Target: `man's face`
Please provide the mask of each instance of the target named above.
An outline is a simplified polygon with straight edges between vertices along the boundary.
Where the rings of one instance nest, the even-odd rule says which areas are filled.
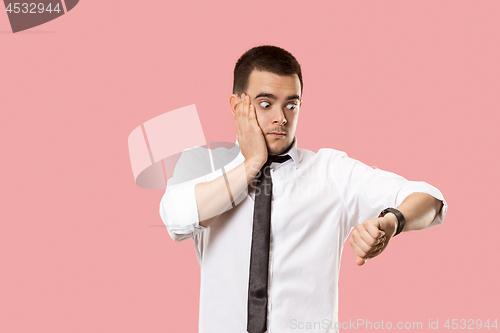
[[[251,102],[255,107],[258,123],[264,134],[269,154],[278,155],[284,152],[290,147],[294,140],[300,107],[302,103],[300,82],[297,74],[282,76],[272,73],[264,71],[253,70],[249,77],[247,93],[251,97]]]

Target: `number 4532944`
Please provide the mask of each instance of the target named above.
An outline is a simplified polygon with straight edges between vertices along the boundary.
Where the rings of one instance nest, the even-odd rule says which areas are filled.
[[[452,319],[450,325],[450,319],[448,319],[443,326],[449,329],[476,329],[487,328],[487,329],[491,328],[498,329],[497,320],[497,319],[494,320],[490,326],[489,320],[488,318],[484,324],[483,323],[481,319],[474,320],[472,319],[464,320],[466,319]]]
[[[61,10],[57,2],[53,8],[50,2],[46,8],[43,3],[37,3],[39,4],[33,3],[9,3],[6,9],[7,13],[35,13],[33,14],[47,12],[51,13],[55,12],[59,13]]]

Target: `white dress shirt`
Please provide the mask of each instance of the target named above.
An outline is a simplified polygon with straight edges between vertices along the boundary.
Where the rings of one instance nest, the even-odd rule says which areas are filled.
[[[409,181],[393,173],[372,168],[358,161],[348,157],[346,153],[332,149],[320,149],[317,153],[304,149],[298,149],[296,139],[288,154],[293,158],[281,164],[272,162],[271,173],[273,184],[268,299],[268,333],[302,332],[300,323],[317,323],[314,329],[308,329],[303,332],[336,332],[335,324],[338,320],[338,280],[342,248],[353,227],[368,219],[377,218],[380,212],[387,207],[398,207],[410,193],[421,192],[429,194],[443,202],[443,208],[430,226],[434,226],[442,223],[446,213],[447,205],[440,191],[427,183]],[[209,164],[212,169],[194,179],[169,183],[160,204],[160,214],[172,238],[176,241],[192,238],[201,270],[199,333],[246,333],[249,270],[255,189],[251,186],[236,199],[237,207],[228,209],[207,227],[199,225],[199,221],[194,188],[197,183],[210,181],[222,176],[222,169],[215,168],[213,154],[189,154],[190,150],[185,150],[176,171],[192,169],[196,163]],[[226,173],[246,160],[240,151],[233,160],[224,167]],[[230,150],[219,149],[223,155]]]

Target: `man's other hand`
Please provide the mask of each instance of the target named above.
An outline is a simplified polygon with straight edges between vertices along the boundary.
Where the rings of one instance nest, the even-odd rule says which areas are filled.
[[[385,250],[390,240],[396,232],[397,225],[398,221],[395,215],[390,212],[383,217],[367,220],[355,228],[352,233],[349,243],[357,255],[356,262],[358,266],[365,264],[367,260],[376,257]]]

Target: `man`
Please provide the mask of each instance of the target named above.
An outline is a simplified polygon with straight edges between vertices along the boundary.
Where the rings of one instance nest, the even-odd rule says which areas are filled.
[[[343,244],[354,227],[349,243],[357,255],[357,264],[362,265],[385,250],[391,239],[399,232],[422,229],[442,223],[447,206],[439,190],[423,182],[411,182],[393,173],[371,168],[335,149],[320,149],[317,153],[298,148],[295,132],[302,101],[303,82],[300,65],[290,53],[275,46],[260,46],[247,51],[235,65],[233,93],[229,101],[237,127],[237,149],[216,154],[216,149],[204,155],[193,150],[186,150],[178,163],[174,177],[185,181],[170,182],[160,204],[160,214],[173,240],[193,239],[201,269],[199,332],[267,332],[271,333],[296,332],[301,323],[319,323],[306,332],[336,332],[339,270]],[[194,171],[199,164],[218,163],[222,166],[212,173]],[[221,164],[219,156],[227,160]]]

